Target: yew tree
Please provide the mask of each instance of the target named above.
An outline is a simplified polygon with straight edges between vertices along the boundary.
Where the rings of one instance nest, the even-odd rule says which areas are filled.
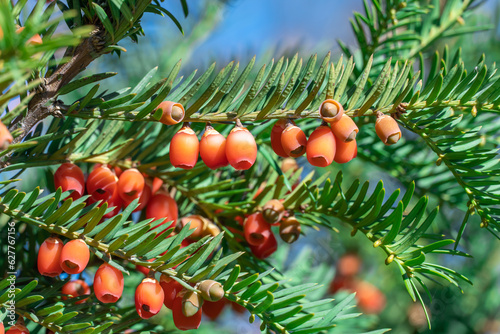
[[[435,285],[452,286],[459,290],[473,281],[453,268],[457,259],[474,257],[474,247],[462,246],[477,233],[500,239],[500,198],[498,156],[500,81],[494,60],[478,54],[476,63],[463,63],[461,49],[444,45],[450,39],[488,29],[473,19],[480,0],[364,0],[365,13],[354,13],[350,24],[358,45],[338,42],[342,55],[322,54],[285,56],[261,65],[256,57],[245,63],[216,64],[190,72],[182,68],[181,59],[168,68],[151,64],[140,80],[114,80],[112,76],[127,77],[128,66],[122,66],[124,73],[89,71],[89,65],[104,60],[126,63],[131,51],[141,55],[144,14],[165,16],[164,23],[178,26],[178,43],[187,46],[182,23],[190,14],[188,1],[128,0],[0,0],[0,252],[0,318],[5,328],[26,326],[31,333],[164,333],[199,327],[198,332],[224,331],[220,322],[211,322],[223,308],[231,306],[266,333],[386,332],[384,325],[361,313],[379,313],[383,307],[397,302],[356,277],[360,260],[388,271],[392,288],[406,291],[404,298],[419,305],[429,328],[436,319],[428,313]],[[322,254],[304,255],[300,242],[317,238],[319,231],[349,245],[353,238],[371,247],[362,256],[349,254],[337,260],[337,265],[322,263]],[[207,9],[190,36],[209,28],[212,12]],[[375,173],[355,174],[361,163],[368,171],[383,171],[384,181]],[[135,41],[130,53],[122,46],[125,40]],[[337,254],[332,245],[323,245],[322,252]],[[182,49],[171,45],[172,54],[182,56]],[[181,6],[183,14],[175,16],[172,8]],[[240,326],[231,332],[242,333]]]

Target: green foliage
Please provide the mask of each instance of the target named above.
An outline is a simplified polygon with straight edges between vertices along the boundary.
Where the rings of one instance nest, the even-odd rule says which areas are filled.
[[[442,255],[471,256],[456,249],[471,215],[479,215],[483,226],[500,238],[497,136],[500,105],[500,80],[494,64],[487,66],[483,56],[471,71],[462,60],[460,50],[452,56],[448,48],[425,65],[428,51],[438,39],[484,30],[486,26],[461,26],[478,1],[469,0],[433,1],[365,0],[365,15],[355,13],[352,26],[360,48],[354,51],[340,43],[347,57],[332,61],[330,52],[319,62],[315,54],[305,61],[297,55],[289,59],[283,57],[257,68],[255,57],[246,66],[232,61],[220,70],[213,63],[207,70],[181,77],[181,61],[175,63],[167,77],[155,80],[157,68],[152,69],[132,88],[101,90],[100,85],[117,73],[108,72],[79,76],[85,66],[103,54],[124,51],[118,43],[128,36],[136,43],[142,34],[141,19],[145,11],[168,16],[183,31],[178,19],[158,1],[108,0],[98,1],[39,2],[30,13],[22,33],[14,32],[22,12],[27,11],[26,2],[0,2],[1,49],[0,76],[2,120],[17,139],[0,154],[0,173],[18,173],[0,183],[0,235],[6,238],[8,223],[13,222],[20,233],[15,251],[20,254],[16,313],[39,325],[57,332],[120,333],[131,326],[140,331],[167,331],[163,325],[140,320],[132,307],[102,306],[92,294],[87,303],[76,305],[80,299],[62,300],[58,291],[66,281],[38,278],[35,269],[36,246],[50,233],[69,239],[83,238],[97,258],[128,274],[137,264],[174,278],[187,289],[197,290],[193,283],[212,278],[223,284],[227,299],[245,307],[251,313],[250,322],[260,319],[262,331],[285,333],[307,333],[328,332],[339,323],[360,315],[351,311],[354,293],[339,302],[313,295],[320,287],[313,283],[289,284],[286,271],[254,258],[246,245],[237,240],[242,228],[235,219],[257,211],[270,199],[281,198],[285,207],[302,223],[304,235],[313,230],[336,231],[340,221],[386,257],[385,264],[397,270],[411,299],[424,304],[424,298],[432,299],[428,282],[441,280],[461,289],[459,281],[471,283],[465,276],[434,260]],[[85,204],[88,195],[74,201],[51,184],[54,167],[68,160],[89,169],[93,163],[108,163],[123,168],[135,167],[150,176],[161,178],[173,191],[181,213],[201,213],[225,231],[216,237],[206,237],[182,249],[181,242],[192,233],[189,224],[171,238],[158,225],[161,221],[132,216],[137,200],[113,218],[102,218],[113,210],[104,203]],[[344,186],[342,171],[330,178],[330,173],[283,172],[268,145],[273,119],[294,118],[306,133],[319,125],[318,106],[327,98],[337,99],[360,126],[359,157],[377,165],[402,182],[406,189],[389,192],[381,180],[374,185],[357,179]],[[258,164],[244,174],[227,168],[215,173],[200,163],[191,170],[181,172],[170,165],[168,144],[179,126],[161,126],[156,108],[163,100],[177,101],[186,107],[186,121],[192,122],[194,131],[202,132],[203,123],[210,122],[226,136],[236,119],[248,126],[259,143]],[[393,115],[405,129],[403,138],[397,146],[386,147],[377,139],[373,125],[377,111]],[[453,239],[435,223],[440,212],[433,202],[436,198],[441,206],[450,205],[463,210],[463,221]],[[40,187],[20,192],[22,172],[37,168],[45,175],[49,195],[43,196]],[[8,280],[1,280],[0,307],[6,307]],[[37,33],[43,37],[43,44],[34,45],[25,42]],[[72,33],[53,34],[63,20]],[[56,61],[55,52],[65,48],[65,57]],[[9,110],[8,103],[18,97],[21,103]],[[63,14],[52,20],[56,4]],[[184,15],[188,15],[187,1],[181,0]],[[54,86],[54,80],[66,82]],[[7,259],[0,259],[3,268]]]

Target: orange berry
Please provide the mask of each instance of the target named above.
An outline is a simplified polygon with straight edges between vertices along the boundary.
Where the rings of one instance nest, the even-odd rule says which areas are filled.
[[[353,291],[356,284],[356,281],[354,277],[350,277],[346,276],[336,275],[330,284],[328,291],[329,293],[334,294],[340,290],[344,290]]]
[[[13,326],[8,330],[7,330],[6,334],[29,334],[30,332],[25,325],[17,324]]]
[[[147,205],[152,195],[151,186],[150,186],[147,181],[144,185],[143,191],[142,192],[139,198],[139,206],[132,212],[137,212],[143,210]],[[131,202],[126,202],[126,205],[129,205],[130,203]]]
[[[187,225],[189,222],[190,224],[190,229],[193,229],[194,231],[188,238],[192,240],[198,240],[204,236],[205,231],[208,227],[209,221],[203,217],[199,215],[192,215],[185,217],[181,218],[179,224],[178,228],[180,229]]]
[[[284,130],[281,136],[281,142],[284,150],[288,156],[296,158],[302,156],[306,152],[307,138],[305,134],[297,125],[293,125],[290,121],[287,126]]]
[[[156,192],[160,190],[163,184],[163,180],[157,177],[154,177],[152,185],[152,195],[156,194]]]
[[[164,274],[162,274],[160,278],[160,284],[163,290],[164,295],[164,299],[163,303],[167,308],[172,309],[174,301],[178,293],[183,290],[183,286],[177,281]]]
[[[216,130],[212,126],[207,125],[204,133],[200,142],[200,155],[202,159],[206,166],[213,170],[219,168],[224,167],[228,165],[228,161],[226,155],[226,139]]]
[[[71,274],[78,274],[82,272],[86,267],[89,261],[90,256],[89,247],[83,240],[79,239],[75,239],[70,241],[65,244],[62,250],[61,257],[61,267],[66,273]]]
[[[211,321],[215,321],[219,316],[222,312],[224,308],[227,303],[227,299],[223,298],[220,300],[215,302],[205,301],[202,307],[202,311]]]
[[[375,286],[367,282],[360,282],[353,288],[356,292],[356,297],[358,301],[357,305],[361,309],[363,313],[368,314],[377,314],[383,311],[385,307],[386,303],[386,298],[384,294]]]
[[[79,199],[85,192],[85,182],[84,175],[81,169],[76,165],[69,163],[63,163],[56,171],[54,175],[54,185],[56,189],[61,188],[63,192],[72,191],[69,197],[75,200]]]
[[[69,282],[68,282],[62,287],[62,291],[61,291],[63,295],[67,295],[70,297],[77,297],[85,295],[90,295],[91,292],[89,287],[85,281],[81,280],[74,280]],[[83,299],[75,303],[76,304],[80,304],[84,303],[87,299]],[[63,296],[62,299],[65,300],[69,297]]]
[[[348,142],[355,140],[357,134],[359,130],[352,118],[344,114],[339,121],[331,124],[331,128],[333,133],[334,133],[336,138],[340,139],[341,141]]]
[[[114,303],[119,300],[123,292],[124,284],[124,280],[123,275],[121,271],[106,263],[103,263],[98,269],[94,277],[94,291],[97,299],[103,303]]]
[[[94,169],[89,175],[87,179],[87,192],[91,195],[90,200],[91,203],[96,202],[100,200],[107,201],[111,199],[116,188],[118,179],[114,173],[107,167],[102,166]]]
[[[135,168],[131,168],[124,171],[120,176],[118,180],[117,187],[119,195],[125,203],[129,203],[136,199],[140,197],[143,191],[145,182],[144,176]]]
[[[250,248],[255,257],[259,259],[264,259],[268,257],[272,254],[277,250],[277,241],[274,235],[274,234],[271,233],[269,237],[265,240],[265,242],[261,244],[256,246],[250,244]]]
[[[336,148],[336,141],[334,136],[330,128],[326,125],[322,125],[312,132],[308,140],[306,150],[308,160],[311,165],[319,167],[325,167],[329,165],[333,162],[335,156]]]
[[[291,158],[284,158],[281,164],[281,168],[283,173],[287,173],[290,169],[294,174],[299,168],[299,167],[295,159]]]
[[[39,271],[41,275],[52,277],[56,277],[62,273],[62,269],[60,264],[61,255],[63,247],[63,242],[59,238],[55,237],[48,237],[42,244],[38,252],[38,258],[37,262]]]
[[[174,135],[171,141],[170,146],[170,161],[173,166],[184,169],[192,169],[196,164],[198,158],[199,150],[199,143],[198,138],[195,133],[187,123]]]
[[[198,329],[201,322],[202,312],[201,306],[198,311],[193,315],[189,317],[185,316],[183,312],[183,303],[184,291],[180,291],[182,292],[178,293],[173,302],[172,310],[172,314],[175,326],[180,330]]]
[[[329,123],[333,123],[339,121],[344,113],[344,111],[343,107],[338,101],[331,99],[327,99],[320,105],[319,110],[320,115],[324,121],[328,122]]]
[[[347,253],[341,256],[337,263],[337,273],[342,276],[348,276],[352,277],[358,274],[361,266],[361,260],[359,256],[357,254],[353,253]]]
[[[350,161],[356,157],[357,155],[357,145],[356,140],[354,140],[350,142],[344,142],[336,138],[335,137],[336,143],[336,149],[334,161],[340,164],[346,163]]]
[[[3,324],[4,323],[0,321],[0,334],[5,334],[5,329]],[[0,40],[3,36],[3,34],[1,28],[0,29]]]
[[[0,121],[0,150],[4,150],[8,148],[8,146],[12,143],[13,139],[13,137],[6,126]]]
[[[288,120],[282,119],[276,122],[273,127],[271,133],[271,145],[273,150],[278,156],[283,157],[285,158],[289,156],[285,151],[282,145],[281,140],[281,136],[286,126]]]
[[[375,125],[375,129],[378,136],[385,145],[392,145],[398,142],[401,137],[401,131],[395,119],[388,115],[385,115],[381,113],[378,113],[377,118]]]
[[[144,319],[148,319],[155,315],[160,311],[164,301],[164,294],[159,282],[155,279],[151,278],[144,278],[137,288],[135,294],[135,304],[136,310],[139,316]]]
[[[29,40],[25,43],[27,44],[32,45],[39,45],[43,43],[43,41],[40,35],[39,34],[35,34],[35,35],[28,39]],[[26,27],[21,27],[16,30],[16,33],[21,33],[25,28]]]
[[[182,121],[185,115],[185,111],[183,106],[179,103],[174,102],[170,101],[162,101],[158,106],[156,110],[161,109],[162,111],[162,115],[160,119],[160,122],[167,125],[173,125],[177,124]]]
[[[226,156],[231,166],[237,170],[248,170],[255,162],[257,155],[257,145],[253,136],[248,130],[242,126],[236,125],[231,131],[226,140]]]
[[[174,221],[166,228],[174,227],[176,223],[178,218],[178,209],[176,201],[170,196],[166,194],[162,193],[158,193],[151,198],[146,208],[146,219],[152,218],[156,219],[166,218],[162,223],[156,226],[157,227],[171,221]]]
[[[273,234],[271,230],[270,224],[266,222],[261,212],[257,212],[250,215],[246,220],[244,224],[244,235],[246,240],[250,245],[257,246],[264,244]]]

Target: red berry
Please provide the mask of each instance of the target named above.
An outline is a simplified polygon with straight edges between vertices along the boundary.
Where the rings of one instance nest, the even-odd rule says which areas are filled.
[[[170,151],[169,155],[171,164],[175,167],[186,169],[192,169],[196,164],[198,158],[199,150],[199,143],[198,138],[193,130],[186,124],[174,135],[171,141],[170,146]]]
[[[152,195],[151,186],[150,186],[147,181],[144,185],[144,188],[140,197],[139,198],[139,206],[132,212],[137,212],[143,210],[147,205]],[[129,202],[125,203],[128,205],[131,203]]]
[[[331,128],[333,133],[334,133],[336,138],[344,142],[349,142],[355,140],[357,134],[359,130],[357,126],[353,120],[348,116],[344,114],[340,119],[340,120],[336,122],[331,124]]]
[[[146,208],[146,218],[148,219],[152,218],[156,219],[167,218],[159,225],[155,226],[155,228],[168,222],[173,222],[166,228],[174,227],[176,223],[178,218],[178,209],[176,201],[168,195],[163,193],[158,193],[151,198]]]
[[[173,307],[174,300],[179,292],[183,290],[183,286],[178,282],[175,280],[164,274],[162,274],[160,278],[160,284],[163,290],[164,295],[164,299],[163,303],[167,308],[172,309]]]
[[[48,237],[42,244],[38,252],[38,269],[41,275],[52,277],[56,277],[62,273],[62,269],[60,263],[61,255],[63,247],[63,242],[59,238],[55,237]]]
[[[67,283],[62,287],[62,291],[61,291],[63,295],[68,295],[71,297],[77,297],[85,295],[90,295],[91,292],[89,287],[85,281],[81,280],[75,280]],[[83,299],[75,303],[76,304],[80,304],[84,303],[87,299]],[[61,298],[65,301],[68,297],[64,296]]]
[[[123,202],[119,195],[117,187],[116,187],[114,192],[111,198],[105,202],[108,204],[108,208],[111,207],[115,207],[112,211],[108,213],[103,216],[105,218],[110,218],[115,216],[119,213],[122,208],[123,204]],[[100,207],[104,202],[99,205]]]
[[[69,163],[64,163],[57,169],[54,175],[54,184],[56,189],[61,188],[63,192],[72,191],[69,197],[75,200],[79,199],[85,192],[85,184],[84,175],[81,169],[77,166],[73,164]]]
[[[228,165],[228,161],[226,155],[226,139],[216,130],[212,127],[207,125],[205,132],[202,137],[200,144],[200,155],[202,159],[206,166],[213,170],[223,167]]]
[[[356,140],[355,140],[348,142],[344,142],[336,138],[336,151],[334,161],[341,164],[349,162],[357,156],[357,145]]]
[[[257,155],[257,145],[253,136],[247,129],[241,126],[236,126],[231,131],[226,140],[226,156],[231,166],[237,170],[248,170],[255,162]]]
[[[247,311],[245,307],[242,306],[235,302],[231,302],[231,306],[232,310],[236,312],[237,313],[242,314],[246,312]]]
[[[267,223],[263,216],[262,212],[256,212],[247,218],[244,224],[244,235],[246,240],[250,245],[254,246],[258,246],[264,244],[273,234],[271,230],[271,224]]]
[[[155,279],[151,278],[145,278],[139,285],[136,290],[135,295],[135,302],[136,310],[139,316],[144,319],[148,319],[155,315],[160,311],[164,301],[164,294],[159,282]]]
[[[61,256],[61,267],[66,273],[71,274],[78,274],[82,272],[86,267],[89,261],[90,256],[89,247],[84,241],[80,239],[75,239],[77,240],[72,240],[66,243],[62,249]]]
[[[178,293],[173,302],[172,311],[173,318],[175,326],[180,330],[198,329],[201,322],[202,312],[202,308],[200,307],[197,313],[190,317],[186,317],[183,313],[183,292]]]
[[[100,200],[107,201],[111,199],[116,189],[117,185],[118,178],[116,176],[109,168],[100,166],[94,169],[89,175],[87,179],[87,192],[91,195],[90,200],[91,203],[96,202]]]
[[[281,119],[276,122],[272,129],[271,134],[271,145],[274,152],[279,156],[285,158],[290,156],[285,152],[281,142],[281,137],[282,133],[285,128],[287,123],[287,119]]]
[[[136,199],[140,197],[143,191],[145,182],[143,175],[135,168],[131,168],[124,171],[119,177],[117,185],[118,193],[121,198],[125,203],[129,203]]]
[[[398,124],[396,120],[390,116],[380,113],[377,115],[377,119],[375,125],[376,132],[378,136],[385,145],[392,145],[396,143],[400,140],[401,136],[401,131]]]
[[[119,300],[123,292],[124,284],[123,272],[106,263],[105,263],[100,266],[95,275],[94,280],[94,291],[97,299],[103,303],[114,303]]]
[[[18,324],[17,324],[13,326],[8,330],[7,330],[6,334],[28,334],[30,333],[26,326]]]
[[[310,164],[314,166],[321,167],[325,167],[329,165],[333,162],[335,156],[336,146],[335,138],[330,128],[327,125],[316,128],[310,136],[308,140],[306,150],[307,154],[307,158]]]
[[[161,188],[163,184],[163,180],[157,177],[154,177],[152,187],[152,195],[156,194]]]
[[[224,298],[223,298],[218,301],[214,302],[205,301],[203,304],[202,309],[203,314],[205,314],[210,320],[215,321],[222,312],[227,302],[228,301]]]
[[[275,236],[271,232],[271,234],[266,240],[264,243],[257,246],[250,245],[250,248],[255,257],[259,259],[264,259],[268,257],[277,250],[277,242]]]
[[[289,122],[283,132],[281,136],[281,142],[284,150],[288,156],[296,158],[302,156],[306,152],[307,138],[304,132],[297,126]]]

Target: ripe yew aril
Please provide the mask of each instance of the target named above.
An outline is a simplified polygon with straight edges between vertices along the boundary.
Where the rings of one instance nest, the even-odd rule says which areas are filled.
[[[158,106],[156,110],[162,109],[162,114],[160,120],[161,123],[168,125],[173,125],[177,124],[183,120],[185,115],[185,110],[182,104],[171,101],[162,101]]]
[[[378,136],[385,145],[392,145],[396,143],[400,140],[401,136],[401,131],[395,119],[388,115],[384,115],[383,113],[379,112],[377,114],[377,119],[375,125],[375,129]]]
[[[185,169],[191,169],[195,166],[198,159],[199,151],[199,142],[195,132],[190,128],[189,124],[185,124],[172,138],[170,145],[170,150],[169,155],[171,164],[175,167]]]
[[[273,150],[278,156],[283,157],[285,158],[289,156],[285,151],[283,148],[281,141],[281,137],[282,133],[285,128],[287,123],[287,119],[281,119],[276,122],[273,127],[271,133],[271,145]]]
[[[246,220],[244,224],[244,235],[246,240],[250,245],[255,246],[261,245],[265,243],[273,234],[271,230],[271,226],[266,221],[263,216],[262,212],[257,212],[250,215]]]
[[[147,205],[152,195],[151,187],[148,181],[146,179],[143,190],[139,198],[139,206],[134,210],[132,211],[135,212],[142,211]],[[125,205],[129,206],[131,202],[125,202]]]
[[[78,274],[82,272],[86,267],[89,261],[90,255],[89,247],[83,240],[79,239],[75,239],[70,241],[66,243],[62,249],[61,256],[61,267],[66,273],[71,274]]]
[[[152,218],[156,219],[166,218],[163,222],[155,227],[155,228],[168,222],[172,222],[167,228],[174,227],[177,221],[178,217],[178,209],[176,201],[172,197],[165,193],[160,192],[154,195],[150,200],[146,208],[146,219]]]
[[[295,158],[302,156],[306,152],[307,138],[305,134],[299,127],[295,125],[290,122],[288,122],[286,127],[283,132],[281,136],[281,142],[284,150],[288,156]]]
[[[337,163],[341,164],[349,162],[357,156],[357,144],[356,140],[355,140],[348,142],[344,142],[336,138],[336,148],[334,160]]]
[[[90,295],[91,291],[89,286],[88,285],[85,281],[78,279],[80,280],[75,280],[68,282],[63,286],[61,291],[63,295],[68,295],[70,297],[77,297],[85,295]],[[84,303],[87,299],[82,299],[75,303],[76,304],[80,304]],[[65,300],[69,297],[63,296],[62,299]]]
[[[255,257],[259,259],[264,259],[268,257],[272,254],[277,250],[277,241],[274,235],[274,234],[271,233],[269,237],[267,238],[265,242],[257,246],[251,245],[250,244],[250,248]]]
[[[106,201],[108,208],[113,207],[115,208],[112,211],[108,213],[103,216],[105,218],[110,218],[115,216],[119,213],[123,206],[123,201],[119,195],[118,188],[116,187],[114,192],[111,198]],[[103,202],[98,206],[100,207],[104,202]]]
[[[226,156],[230,165],[237,170],[247,170],[252,167],[255,162],[257,155],[257,145],[253,136],[248,129],[245,128],[238,123],[231,131],[226,140]]]
[[[178,293],[183,290],[183,287],[179,282],[164,274],[162,274],[160,278],[160,284],[163,290],[164,296],[164,304],[167,308],[172,309],[174,301]]]
[[[211,321],[215,321],[219,316],[222,312],[227,303],[227,299],[223,298],[220,300],[215,302],[205,301],[202,307],[202,311]]]
[[[376,287],[368,282],[360,281],[355,285],[354,290],[356,293],[356,298],[358,301],[357,305],[363,313],[368,314],[378,314],[383,311],[386,305],[386,298],[384,294]]]
[[[106,263],[103,263],[98,269],[94,277],[94,291],[97,299],[103,303],[114,303],[118,301],[123,293],[124,283],[123,273],[121,271]]]
[[[85,180],[83,172],[78,166],[71,163],[63,163],[56,171],[54,175],[54,185],[56,189],[61,188],[63,192],[72,191],[72,193],[68,196],[75,200],[79,199],[84,193],[85,191]]]
[[[17,324],[13,326],[9,328],[10,329],[6,331],[6,334],[30,334],[30,332],[26,326],[19,324]]]
[[[153,278],[144,278],[137,288],[135,294],[135,302],[136,310],[139,316],[144,319],[148,319],[155,315],[159,313],[163,305],[164,299],[164,294],[162,288],[157,280]]]
[[[344,142],[349,142],[355,140],[357,134],[359,130],[355,122],[349,116],[344,114],[339,121],[331,124],[331,129],[335,136],[335,138],[340,140]]]
[[[55,237],[48,237],[42,244],[38,252],[38,257],[37,261],[38,269],[41,275],[52,277],[56,277],[62,273],[62,269],[60,263],[61,255],[63,247],[63,242],[59,238]]]
[[[180,330],[198,329],[201,322],[202,315],[202,311],[201,306],[197,313],[190,317],[186,317],[183,313],[183,300],[184,294],[182,290],[176,297],[173,302],[172,309],[172,314],[175,326]]]
[[[223,167],[228,165],[228,161],[226,155],[226,138],[211,126],[207,125],[204,133],[200,142],[200,154],[201,158],[207,167],[213,170]]]
[[[332,99],[328,99],[324,101],[323,101],[319,108],[319,113],[323,120],[329,123],[333,123],[339,121],[344,113],[344,111],[343,106],[337,101]]]
[[[340,257],[338,261],[336,266],[338,275],[344,276],[348,276],[352,277],[358,274],[360,270],[361,266],[361,260],[358,254],[352,253],[346,253]]]
[[[92,203],[96,202],[100,200],[107,201],[111,199],[117,187],[118,178],[116,176],[108,167],[101,166],[94,169],[89,175],[87,179],[87,190],[90,196],[90,202]]]
[[[334,136],[330,128],[326,125],[322,125],[314,130],[310,136],[307,142],[307,146],[306,150],[308,162],[312,165],[318,167],[325,167],[329,165],[333,162],[335,156],[336,148],[336,141]]]
[[[124,171],[120,176],[118,180],[117,187],[119,195],[125,203],[129,203],[136,199],[140,197],[142,193],[144,188],[145,182],[144,176],[135,168],[131,168]]]
[[[155,177],[154,177],[152,185],[152,190],[151,188],[152,194],[152,195],[156,194],[161,188],[163,184],[163,180],[161,178]]]
[[[290,170],[292,170],[292,172],[296,172],[299,168],[299,167],[296,160],[292,158],[284,158],[281,164],[281,169],[283,173],[287,173]]]

